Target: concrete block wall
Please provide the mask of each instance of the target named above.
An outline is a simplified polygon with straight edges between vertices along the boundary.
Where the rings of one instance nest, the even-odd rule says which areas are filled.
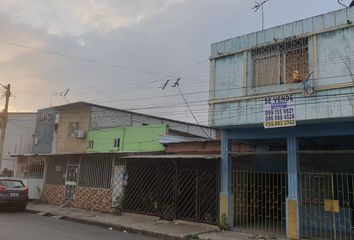
[[[164,124],[168,125],[170,129],[175,131],[182,132],[202,137],[207,137],[203,131],[200,127],[192,124],[160,118],[151,116],[152,117],[139,114],[130,113],[122,111],[116,110],[112,110],[96,107],[92,107],[91,112],[91,130],[106,128],[118,127],[137,126],[142,126],[143,124],[154,125],[159,125]],[[216,138],[216,130],[208,128],[204,128],[204,131],[212,138]]]
[[[124,127],[131,126],[132,124],[132,118],[131,114],[124,112],[115,111],[96,107],[92,107],[91,110],[91,130],[95,130],[105,128],[120,127]]]

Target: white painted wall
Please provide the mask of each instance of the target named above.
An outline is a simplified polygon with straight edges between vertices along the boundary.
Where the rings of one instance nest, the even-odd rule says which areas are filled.
[[[9,113],[9,116],[6,128],[4,148],[2,159],[3,159],[1,166],[1,171],[5,168],[12,169],[10,170],[17,169],[15,159],[10,157],[10,155],[15,154],[24,154],[33,153],[33,143],[34,145],[33,135],[35,132],[35,127],[37,115],[36,113]]]
[[[21,179],[25,185],[27,188],[28,186],[29,191],[28,196],[29,194],[29,199],[33,200],[36,199],[40,199],[41,197],[42,192],[44,184],[44,180],[42,179],[29,178],[27,179]]]

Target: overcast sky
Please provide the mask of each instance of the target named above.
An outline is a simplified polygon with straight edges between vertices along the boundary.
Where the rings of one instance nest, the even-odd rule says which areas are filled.
[[[13,96],[9,105],[12,111],[32,111],[52,105],[66,104],[66,100],[59,96],[66,88],[70,88],[67,98],[68,102],[85,101],[125,109],[131,109],[142,112],[188,121],[193,121],[177,89],[168,85],[164,91],[160,88],[167,79],[171,79],[170,83],[181,75],[181,88],[201,124],[207,124],[207,108],[209,72],[209,63],[210,43],[256,31],[261,28],[261,14],[251,11],[255,1],[249,0],[0,0],[0,82],[4,84],[11,83]],[[342,8],[335,0],[270,0],[265,7],[265,24],[267,28],[324,13]],[[96,61],[96,63],[34,50],[39,49]],[[351,2],[343,0],[344,4]]]

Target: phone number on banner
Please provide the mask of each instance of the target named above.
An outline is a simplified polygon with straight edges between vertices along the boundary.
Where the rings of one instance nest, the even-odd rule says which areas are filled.
[[[273,127],[290,126],[295,126],[296,124],[296,120],[292,119],[292,120],[274,121],[266,122],[264,123],[265,127]]]

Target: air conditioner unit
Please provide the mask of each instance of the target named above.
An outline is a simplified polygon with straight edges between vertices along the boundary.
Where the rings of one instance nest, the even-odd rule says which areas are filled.
[[[59,124],[60,115],[58,113],[56,114],[55,115],[55,121],[54,122],[55,124]]]
[[[85,131],[83,130],[76,130],[75,133],[75,137],[81,139],[85,138]]]

